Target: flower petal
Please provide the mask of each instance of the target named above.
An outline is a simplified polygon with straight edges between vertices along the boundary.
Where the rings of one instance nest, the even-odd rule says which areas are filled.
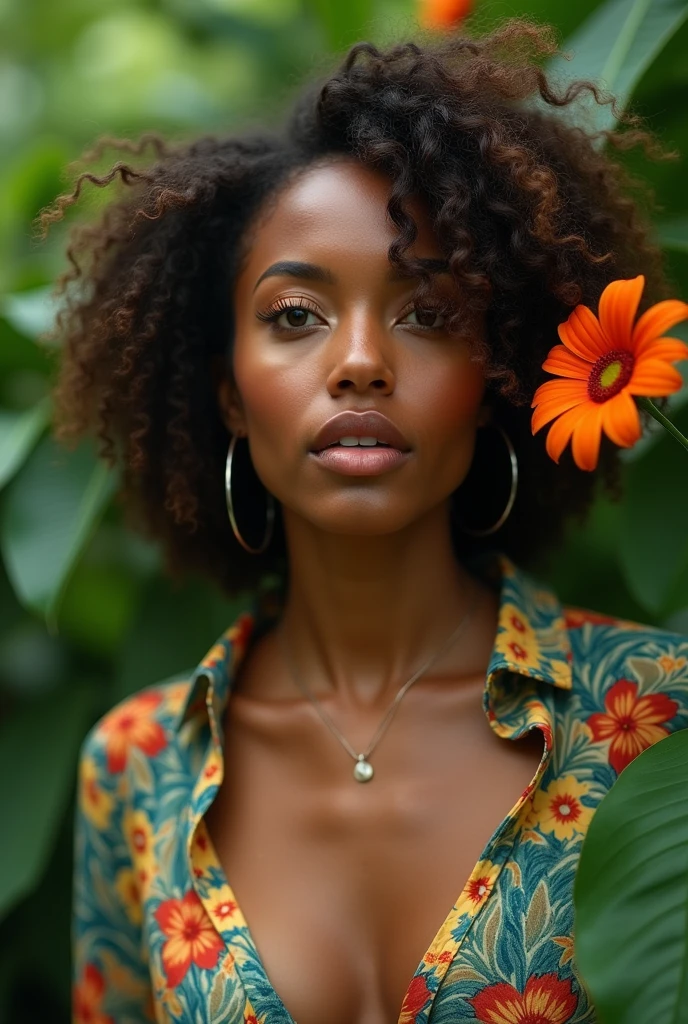
[[[598,460],[602,429],[603,409],[603,403],[591,403],[592,407],[588,407],[585,414],[574,427],[572,442],[572,452],[574,460],[580,469],[590,471],[596,468]]]
[[[636,351],[636,358],[662,359],[668,361],[684,360],[688,359],[688,345],[682,341],[678,339],[665,336],[656,340],[649,339],[643,347],[641,352]]]
[[[596,316],[586,305],[577,305],[569,316],[568,320],[558,326],[558,333],[561,340],[569,349],[582,358],[593,363],[613,347],[605,335]]]
[[[625,387],[631,395],[644,395],[652,397],[658,397],[665,396],[681,389],[684,383],[682,376],[676,368],[658,359],[642,359],[636,365],[630,380]]]
[[[587,397],[587,382],[579,380],[561,379],[549,380],[540,385],[536,391],[531,406],[532,407],[544,401],[548,401],[555,397],[559,397],[566,398],[573,395],[581,396],[582,398]]]
[[[607,436],[616,444],[622,447],[630,447],[638,441],[642,432],[637,405],[627,390],[623,390],[602,405],[603,410],[602,427]]]
[[[551,420],[572,408],[588,400],[586,395],[581,396],[571,395],[566,398],[559,396],[540,403],[532,416],[531,425],[532,433],[535,434],[543,426]]]
[[[645,282],[645,276],[641,274],[634,278],[615,280],[606,286],[600,297],[598,310],[599,320],[603,331],[612,344],[611,347],[633,351],[633,323]]]
[[[552,425],[549,430],[546,441],[546,449],[551,458],[558,463],[562,452],[569,440],[574,427],[590,407],[588,403],[582,403],[562,414]]]
[[[637,322],[633,331],[633,341],[634,351],[639,355],[647,341],[659,338],[667,329],[688,318],[688,305],[680,300],[670,299],[659,302],[652,306],[641,315]]]
[[[588,379],[591,368],[590,363],[572,352],[563,345],[557,345],[550,352],[542,367],[548,372],[575,379]]]

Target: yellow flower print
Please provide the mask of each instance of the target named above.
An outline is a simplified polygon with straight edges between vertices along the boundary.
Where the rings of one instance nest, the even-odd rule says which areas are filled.
[[[552,941],[564,949],[558,961],[559,966],[563,966],[574,957],[574,944],[573,937],[569,936],[553,936]]]
[[[668,655],[664,655],[658,658],[658,663],[666,673],[670,673],[677,669],[681,669],[685,665],[686,661],[685,657],[674,658]]]
[[[526,669],[533,669],[538,667],[540,662],[540,649],[535,632],[523,612],[513,603],[505,602],[501,609],[499,621],[500,630],[495,641],[495,649],[511,661]]]
[[[243,923],[243,918],[239,911],[238,904],[234,898],[232,890],[224,884],[217,893],[213,895],[212,902],[208,903],[210,917],[218,931],[235,926]]]
[[[151,823],[144,811],[140,810],[132,810],[128,808],[125,812],[123,818],[123,830],[131,856],[137,883],[142,900],[145,900],[149,888],[156,871],[156,864],[154,850],[154,837]]]
[[[190,688],[190,682],[187,681],[179,683],[171,684],[165,689],[164,699],[165,707],[168,712],[174,715],[178,714],[185,702],[189,694]]]
[[[590,784],[579,782],[572,774],[552,781],[546,790],[539,790],[535,792],[531,809],[527,823],[531,828],[537,826],[543,831],[552,833],[559,839],[571,839],[576,831],[585,835],[595,810],[584,805],[580,799],[590,791]]]
[[[79,796],[80,806],[87,819],[98,829],[102,831],[108,827],[114,803],[112,796],[106,792],[98,782],[98,771],[94,759],[85,756],[81,761],[79,775]]]
[[[196,877],[200,877],[206,872],[209,867],[216,867],[217,861],[212,843],[203,818],[198,821],[193,837],[191,845],[191,859],[193,867],[193,872]]]
[[[460,914],[464,913],[475,914],[489,897],[500,870],[499,866],[488,860],[481,860],[475,867],[460,896],[457,905],[457,909]]]
[[[136,926],[142,922],[141,894],[136,874],[131,868],[123,868],[116,874],[114,885],[129,918]]]

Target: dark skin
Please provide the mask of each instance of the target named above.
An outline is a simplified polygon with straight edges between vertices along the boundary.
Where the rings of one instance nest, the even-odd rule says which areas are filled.
[[[440,316],[412,307],[416,281],[393,279],[387,253],[396,231],[385,213],[390,183],[382,175],[343,159],[304,171],[267,208],[252,230],[249,254],[234,287],[236,330],[233,376],[219,385],[220,408],[230,430],[248,437],[253,464],[262,482],[282,504],[291,582],[280,624],[248,650],[227,708],[225,780],[205,819],[220,861],[237,897],[271,982],[297,1024],[396,1024],[412,975],[459,895],[487,841],[536,772],[543,748],[539,731],[516,743],[495,737],[482,710],[482,694],[497,627],[498,596],[456,561],[450,543],[448,499],[471,467],[477,427],[489,420],[482,370],[471,359],[470,339],[449,335]],[[341,476],[321,466],[308,451],[321,424],[341,410],[379,409],[399,427],[413,449],[406,463],[377,477]],[[283,629],[299,675],[354,749],[365,751],[402,684],[444,644],[477,595],[478,602],[467,630],[409,689],[370,758],[376,776],[363,785],[352,778],[353,760],[301,693],[285,663],[277,631]],[[411,207],[419,230],[414,256],[441,258],[426,211],[418,201]],[[276,261],[302,261],[326,270],[327,281],[276,275],[259,279]],[[280,314],[277,330],[256,315],[287,300],[307,313]],[[436,294],[453,295],[450,276],[437,274]]]

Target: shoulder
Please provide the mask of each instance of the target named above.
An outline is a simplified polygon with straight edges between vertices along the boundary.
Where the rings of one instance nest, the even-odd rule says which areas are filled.
[[[658,668],[668,672],[679,671],[688,681],[688,635],[653,625],[609,615],[589,609],[566,605],[563,608],[563,617],[574,656],[585,656],[591,664],[600,661],[610,664],[615,659],[623,661],[631,657],[645,657],[655,662]]]
[[[189,676],[178,676],[149,686],[123,699],[103,715],[91,728],[83,741],[81,751],[81,763],[91,760],[104,775],[116,776],[124,772],[133,751],[138,750],[149,758],[154,758],[162,752],[171,741],[177,717],[188,696],[192,682]]]
[[[605,749],[609,763],[617,774],[642,750],[675,731],[688,727],[688,636],[657,626],[609,616],[587,609],[564,607],[563,611],[571,647],[572,686],[568,711],[563,714],[584,723],[588,738]]]

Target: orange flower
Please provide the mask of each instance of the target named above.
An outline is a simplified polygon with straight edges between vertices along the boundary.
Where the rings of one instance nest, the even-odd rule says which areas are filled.
[[[470,14],[472,7],[472,0],[421,0],[419,7],[419,20],[424,27],[432,29],[447,29],[457,26],[459,22]]]
[[[571,981],[559,979],[555,972],[538,977],[530,976],[522,994],[510,984],[502,982],[485,987],[468,1001],[473,1005],[477,1020],[486,1024],[567,1024],[576,1008],[577,998],[571,987]]]
[[[545,381],[536,391],[533,399],[532,434],[554,419],[547,436],[546,451],[557,464],[562,452],[571,437],[573,458],[580,469],[593,471],[597,465],[602,430],[617,445],[630,448],[642,436],[638,408],[632,396],[661,397],[679,390],[683,384],[681,373],[669,363],[688,358],[688,345],[677,339],[662,337],[663,332],[688,317],[688,303],[671,299],[654,304],[633,323],[645,282],[644,274],[633,279],[612,281],[603,291],[599,303],[599,318],[585,305],[578,305],[557,331],[563,344],[551,349],[543,365],[544,369],[563,379]]]
[[[153,719],[152,713],[162,701],[162,694],[155,692],[144,693],[128,698],[121,706],[114,708],[104,719],[101,727],[106,737],[107,765],[109,773],[121,772],[125,768],[129,751],[132,746],[137,747],[149,756],[153,756],[165,748],[167,741],[161,724]]]
[[[105,982],[101,973],[94,965],[89,963],[85,967],[81,980],[75,984],[73,991],[73,1010],[74,1024],[115,1024],[111,1016],[102,1013],[101,1005],[105,990]]]
[[[662,726],[678,713],[678,704],[663,693],[653,693],[637,697],[638,684],[628,679],[620,679],[611,688],[605,698],[606,713],[595,713],[588,717],[587,722],[591,729],[595,741],[611,740],[608,761],[618,774],[640,753],[670,733]]]
[[[174,987],[180,984],[193,961],[200,968],[211,969],[216,966],[219,954],[225,947],[225,943],[215,929],[195,890],[189,890],[183,899],[169,899],[163,902],[155,912],[155,916],[164,934],[168,936],[162,951],[162,959],[169,986]]]

